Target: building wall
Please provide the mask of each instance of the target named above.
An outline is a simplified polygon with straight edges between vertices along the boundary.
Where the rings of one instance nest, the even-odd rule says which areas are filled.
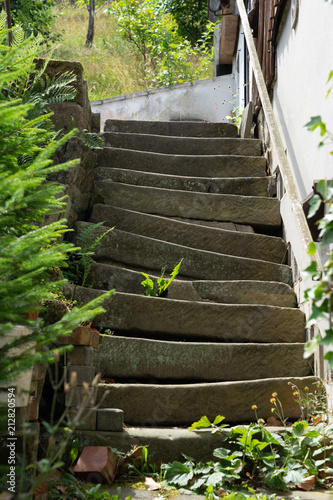
[[[232,93],[234,89],[234,79],[232,75],[226,75],[204,80],[157,89],[91,102],[92,113],[101,113],[101,128],[107,119],[151,120],[167,121],[172,120],[204,120],[212,122],[223,122],[226,116],[230,115],[234,106],[232,102]]]
[[[330,72],[333,68],[333,5],[323,0],[300,0],[298,20],[295,30],[291,28],[291,8],[289,12],[277,47],[277,63],[276,82],[274,87],[273,106],[289,161],[294,172],[301,200],[312,191],[313,179],[333,178],[333,159],[329,152],[329,147],[317,148],[320,138],[318,130],[311,133],[303,127],[312,116],[321,115],[330,130],[333,130],[333,94],[326,98],[328,87],[326,83]]]

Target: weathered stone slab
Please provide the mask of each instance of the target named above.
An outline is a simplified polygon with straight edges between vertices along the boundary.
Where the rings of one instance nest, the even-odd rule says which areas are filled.
[[[272,305],[282,307],[297,307],[296,296],[293,290],[289,285],[277,282],[263,281],[185,281],[177,278],[167,290],[167,297],[171,299],[185,300],[206,301],[234,304],[255,304]],[[142,294],[144,289],[140,282],[144,280],[143,275],[139,272],[132,269],[127,269],[114,265],[110,265],[98,263],[93,263],[91,270],[91,281],[96,289],[110,290],[115,289],[119,292],[124,292],[138,294]],[[160,276],[156,273],[149,273],[154,281]]]
[[[170,385],[144,384],[100,384],[98,390],[98,400],[108,390],[110,391],[103,402],[107,405],[116,406],[124,410],[125,416],[125,424],[156,427],[163,425],[188,425],[205,415],[212,421],[218,414],[223,415],[228,423],[253,421],[255,417],[251,407],[255,404],[258,408],[257,413],[259,418],[268,418],[271,414],[271,406],[270,399],[273,392],[277,392],[279,399],[283,406],[285,417],[297,420],[300,416],[300,407],[294,400],[292,395],[293,391],[290,382],[297,385],[302,391],[306,385],[310,388],[317,380],[313,377],[302,377],[300,378],[275,378],[237,382],[206,383],[194,384]]]
[[[128,210],[101,204],[95,204],[90,219],[93,223],[104,221],[105,225],[124,231],[195,248],[209,251],[250,258],[259,258],[266,261],[281,263],[285,261],[287,246],[283,239],[259,234],[225,230],[172,219]]]
[[[102,136],[108,145],[114,148],[130,149],[140,151],[147,151],[166,154],[195,155],[228,155],[259,156],[262,154],[262,145],[260,139],[219,138],[194,137],[180,137],[131,133],[111,132],[105,132]]]
[[[222,281],[218,282],[206,281],[193,281],[193,287],[203,300],[213,300],[221,303],[238,304],[264,304],[285,307],[296,307],[297,303],[296,296],[292,288],[288,285],[283,283],[264,281]],[[174,298],[173,293],[170,289],[169,298]]]
[[[291,271],[289,266],[259,260],[200,250],[114,229],[103,237],[95,253],[95,260],[100,261],[106,260],[122,263],[142,269],[152,269],[160,272],[163,267],[169,274],[178,262],[183,259],[179,272],[180,276],[198,279],[229,280],[249,280],[278,281],[290,283],[291,279]],[[90,223],[79,222],[75,223],[76,235]],[[96,236],[101,235],[107,230],[101,225],[96,231]]]
[[[122,378],[155,379],[185,381],[234,381],[297,376],[310,376],[313,372],[310,361],[304,358],[304,344],[298,343],[281,344],[235,343],[229,343],[177,342],[103,335],[101,344],[95,355],[95,364],[97,371],[115,379]]]
[[[173,121],[150,121],[128,120],[122,120],[110,119],[105,121],[104,132],[120,132],[145,134],[166,135],[185,137],[238,137],[238,131],[236,126],[232,124],[224,122],[218,123],[205,122]]]
[[[97,166],[107,168],[111,167],[173,175],[181,175],[203,177],[230,177],[265,176],[266,161],[265,157],[245,156],[203,155],[180,155],[164,154],[112,148],[104,148],[97,151],[98,157]]]
[[[200,177],[180,176],[148,172],[117,168],[108,168],[100,167],[95,169],[96,180],[100,181],[108,179],[114,182],[142,186],[146,186],[177,190],[182,190],[209,193],[232,194],[246,196],[267,196],[275,190],[275,178],[266,176],[262,177],[214,178]]]
[[[173,217],[184,217],[192,219],[224,221],[268,228],[279,228],[281,223],[279,199],[273,198],[257,197],[222,194],[214,194],[179,191],[175,191],[167,189],[137,186],[114,183],[110,181],[99,181],[95,183],[92,203],[103,203],[140,212]]]
[[[124,414],[123,410],[114,408],[100,408],[96,410],[97,416],[97,431],[119,432],[123,432]]]
[[[160,297],[152,297],[116,292],[111,298],[104,302],[103,306],[106,312],[95,319],[94,324],[100,328],[110,328],[110,330],[132,332],[146,338],[152,334],[160,338],[170,335],[177,336],[184,340],[199,339],[237,342],[241,341],[260,342],[305,342],[305,323],[304,314],[298,309],[259,305],[235,305],[165,299]],[[102,291],[77,287],[74,298],[79,302],[85,303],[103,293]]]

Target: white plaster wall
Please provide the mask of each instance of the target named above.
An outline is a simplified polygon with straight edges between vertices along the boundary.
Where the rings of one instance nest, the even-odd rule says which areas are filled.
[[[329,130],[333,130],[333,94],[326,99],[326,94],[328,87],[326,83],[330,72],[333,68],[333,5],[323,0],[300,0],[298,22],[295,29],[291,29],[291,9],[290,9],[277,49],[277,79],[274,89],[273,106],[287,154],[295,176],[301,199],[311,192],[314,179],[333,178],[333,158],[329,153],[330,149],[326,147],[317,150],[320,137],[318,130],[312,133],[307,131],[304,126],[312,116],[321,115]]]
[[[101,113],[101,128],[107,119],[157,120],[163,121],[176,120],[204,120],[212,122],[222,122],[231,112],[234,106],[231,102],[234,89],[234,79],[232,75],[218,77],[157,89],[91,102],[92,111]]]

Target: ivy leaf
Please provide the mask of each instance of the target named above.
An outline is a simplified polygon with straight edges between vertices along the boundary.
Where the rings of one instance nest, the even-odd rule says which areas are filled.
[[[322,200],[320,196],[316,194],[311,199],[309,203],[310,205],[310,207],[307,218],[309,219],[315,215],[319,209],[322,203]]]
[[[309,131],[313,131],[318,127],[320,128],[320,132],[321,136],[324,136],[326,133],[326,126],[322,119],[320,115],[313,117],[311,117],[311,119],[305,126]]]
[[[325,180],[320,180],[316,185],[316,192],[318,192],[322,197],[325,201],[327,198],[327,181]]]
[[[319,334],[316,336],[308,342],[306,343],[304,351],[304,358],[306,358],[306,359],[312,356],[316,351],[321,341],[321,335]]]
[[[311,242],[308,247],[308,254],[313,256],[316,252],[317,249],[315,243],[313,242]]]
[[[328,366],[328,369],[331,370],[333,369],[333,352],[331,351],[330,351],[325,354],[324,358],[327,362]]]

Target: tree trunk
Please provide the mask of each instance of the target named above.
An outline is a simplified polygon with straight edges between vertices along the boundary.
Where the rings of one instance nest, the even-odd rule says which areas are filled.
[[[11,30],[12,26],[11,13],[10,0],[7,0],[3,1],[3,7],[6,13],[7,19],[7,29]],[[9,46],[12,46],[13,42],[13,38],[12,31],[9,31],[8,34],[8,42]]]
[[[91,47],[93,42],[94,34],[94,28],[95,8],[95,0],[89,0],[89,9],[88,7],[89,13],[89,21],[87,35],[85,45],[85,47]]]

